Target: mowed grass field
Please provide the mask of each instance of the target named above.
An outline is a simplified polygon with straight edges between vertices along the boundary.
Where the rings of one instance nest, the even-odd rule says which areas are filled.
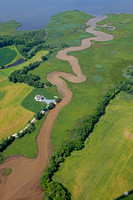
[[[21,64],[14,67],[8,69],[4,69],[0,70],[0,128],[0,140],[12,134],[17,132],[22,129],[33,116],[34,114],[35,113],[28,110],[21,106],[22,101],[26,98],[26,97],[33,89],[33,87],[31,87],[25,84],[20,83],[14,84],[8,81],[8,77],[10,73],[17,69],[19,69],[26,65],[27,65],[33,62],[41,60],[41,55],[45,55],[49,52],[47,51],[40,51],[31,59]]]
[[[95,126],[94,130],[89,137],[86,142],[85,148],[81,151],[75,152],[62,164],[60,169],[54,177],[54,180],[60,182],[71,192],[73,200],[111,200],[118,197],[126,191],[132,190],[133,184],[133,125],[132,121],[133,117],[133,96],[125,93],[120,93],[115,99],[111,101],[109,105],[106,109],[106,113]]]

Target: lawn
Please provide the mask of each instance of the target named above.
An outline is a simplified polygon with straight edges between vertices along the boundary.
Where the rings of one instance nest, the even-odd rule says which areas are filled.
[[[21,105],[28,110],[33,111],[31,112],[37,113],[44,109],[46,107],[46,103],[44,102],[39,102],[34,99],[36,95],[43,95],[45,98],[50,99],[54,99],[54,93],[50,92],[47,88],[40,88],[42,89],[38,88],[37,90],[37,88],[33,90],[32,91],[22,102]]]
[[[96,125],[93,131],[89,137],[86,142],[85,148],[81,151],[75,152],[62,164],[60,169],[54,177],[54,180],[61,182],[67,189],[71,192],[73,200],[81,199],[90,200],[111,200],[118,197],[126,191],[132,190],[133,176],[133,126],[132,122],[133,116],[133,96],[125,93],[121,93],[113,100],[110,103],[106,110],[105,114]]]

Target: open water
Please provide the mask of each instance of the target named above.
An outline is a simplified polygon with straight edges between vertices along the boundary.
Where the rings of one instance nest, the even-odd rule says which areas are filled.
[[[122,13],[124,12],[129,13],[133,13],[133,0],[0,0],[0,22],[4,22],[6,21],[13,20],[12,19],[22,23],[24,25],[19,28],[19,30],[33,30],[41,28],[48,24],[49,21],[51,16],[59,12],[69,10],[80,10],[95,15],[101,15],[111,13]]]

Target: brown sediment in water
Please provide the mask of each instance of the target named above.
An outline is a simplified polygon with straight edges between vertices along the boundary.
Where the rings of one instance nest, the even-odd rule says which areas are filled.
[[[0,200],[39,200],[43,197],[43,193],[40,186],[40,177],[43,171],[49,163],[49,159],[52,152],[52,146],[50,140],[50,134],[54,125],[56,119],[60,111],[63,107],[69,103],[72,97],[72,92],[68,88],[65,82],[61,77],[62,77],[69,81],[73,83],[80,83],[85,81],[86,79],[80,68],[77,58],[73,56],[66,54],[69,52],[82,50],[88,48],[91,44],[91,40],[100,41],[105,41],[112,40],[113,36],[102,32],[94,30],[96,26],[96,23],[104,19],[105,17],[101,18],[93,18],[88,21],[86,25],[91,25],[86,31],[95,35],[96,36],[86,39],[82,39],[81,46],[77,47],[73,47],[67,48],[58,52],[57,57],[58,59],[65,60],[70,64],[75,75],[70,74],[68,73],[55,71],[51,73],[47,76],[48,81],[57,86],[58,91],[62,94],[63,98],[61,102],[57,104],[56,108],[55,108],[49,112],[47,117],[43,124],[37,137],[37,141],[38,151],[37,157],[34,159],[29,159],[24,156],[13,156],[8,158],[5,162],[0,165]],[[12,173],[6,177],[5,174],[7,168],[12,168]]]

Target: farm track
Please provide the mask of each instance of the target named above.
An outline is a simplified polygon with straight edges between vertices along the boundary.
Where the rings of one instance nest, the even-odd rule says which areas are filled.
[[[0,165],[0,200],[39,200],[43,197],[43,193],[40,186],[40,177],[43,171],[49,163],[49,159],[52,152],[52,146],[50,140],[50,134],[54,125],[56,119],[60,111],[63,107],[69,103],[72,97],[72,92],[68,88],[64,80],[59,77],[62,77],[69,81],[73,83],[80,83],[85,81],[86,79],[80,68],[77,58],[73,56],[67,54],[68,52],[75,51],[79,51],[87,48],[91,46],[91,40],[100,41],[105,41],[112,40],[113,36],[109,34],[99,31],[94,30],[96,26],[96,23],[106,18],[104,17],[100,18],[94,18],[90,19],[86,24],[91,26],[85,30],[88,32],[96,36],[86,39],[82,39],[81,46],[77,47],[73,47],[67,48],[58,52],[57,58],[61,60],[66,60],[70,64],[75,75],[70,74],[68,73],[55,71],[51,73],[47,76],[48,81],[57,86],[58,91],[62,94],[63,98],[61,102],[52,110],[49,113],[41,128],[38,137],[37,135],[38,154],[35,159],[29,159],[24,156],[12,156],[5,160],[5,162]],[[5,172],[7,168],[12,168],[12,173],[6,177]]]

